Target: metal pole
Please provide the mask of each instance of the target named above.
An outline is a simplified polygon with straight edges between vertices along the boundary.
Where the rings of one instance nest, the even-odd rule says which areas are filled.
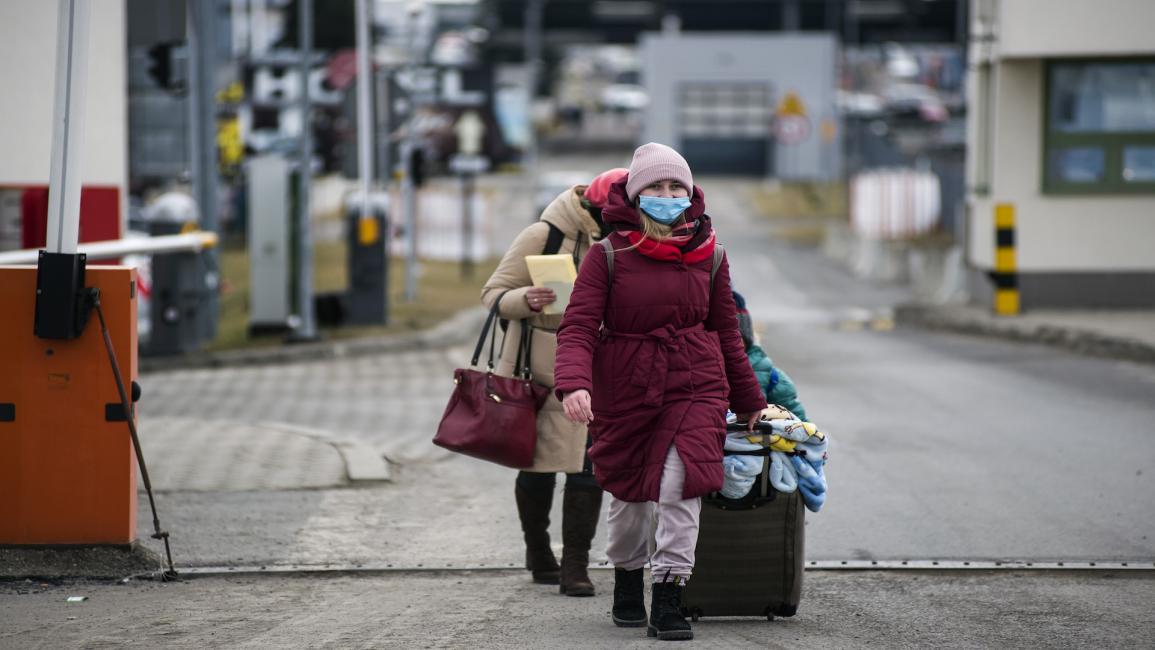
[[[406,219],[407,254],[405,274],[405,298],[409,303],[417,300],[418,261],[417,256],[417,228],[416,187],[410,165],[418,145],[414,127],[417,110],[416,92],[410,92],[409,115],[405,139],[401,147],[402,161],[404,172],[402,178],[402,196]],[[415,79],[416,70],[419,58],[417,33],[418,25],[417,20],[422,10],[420,3],[413,3],[409,9],[409,60],[408,64],[411,81]]]
[[[800,31],[800,21],[801,23],[799,0],[783,0],[781,8],[782,31],[787,32],[791,32]]]
[[[525,155],[525,164],[529,177],[528,190],[532,196],[537,184],[538,148],[537,135],[533,119],[533,108],[542,61],[542,38],[545,0],[528,0],[525,11],[524,54],[526,64],[528,113],[529,124],[527,145]]]
[[[403,208],[405,212],[407,248],[405,275],[405,300],[411,303],[417,299],[417,278],[418,274],[417,245],[417,223],[416,188],[409,164],[414,154],[415,144],[411,135],[407,137],[401,149],[405,168],[402,179],[402,186]],[[410,121],[410,130],[413,125]]]
[[[843,13],[845,35],[844,36],[844,47],[857,46],[859,38],[859,28],[857,12],[855,5],[848,0],[844,6],[844,15]]]
[[[79,209],[81,184],[80,167],[85,121],[85,100],[88,71],[88,57],[90,0],[60,0],[58,4],[57,55],[55,78],[55,91],[46,250],[51,253],[75,254],[77,250],[80,214]]]
[[[312,138],[311,101],[309,94],[309,80],[313,47],[313,0],[298,0],[299,38],[300,57],[299,66],[300,83],[299,106],[301,114],[301,133],[298,155],[298,172],[299,176],[297,209],[298,231],[296,240],[298,280],[297,285],[297,315],[299,319],[293,337],[298,340],[311,340],[317,337],[314,315],[312,280],[313,271],[311,225],[311,178]]]
[[[462,214],[463,222],[462,231],[463,245],[461,270],[463,279],[472,279],[474,272],[474,262],[472,254],[472,245],[474,225],[472,204],[474,184],[474,173],[466,171],[461,174],[462,190]]]
[[[219,234],[219,225],[217,209],[218,181],[216,162],[215,120],[216,68],[216,3],[209,0],[188,0],[187,5],[187,23],[189,74],[190,168],[193,191],[200,215],[200,226],[202,230]],[[201,336],[209,340],[215,338],[219,316],[218,288],[219,282],[219,253],[215,248],[203,252],[206,267],[202,307],[199,313]]]
[[[963,50],[963,60],[966,61],[966,47],[968,39],[969,30],[968,13],[968,5],[970,0],[956,0],[956,41]]]
[[[357,93],[357,108],[359,171],[361,198],[361,219],[373,219],[370,198],[371,183],[374,175],[373,160],[374,131],[371,108],[373,71],[370,61],[370,52],[372,45],[370,39],[370,10],[368,0],[357,0],[356,7]]]

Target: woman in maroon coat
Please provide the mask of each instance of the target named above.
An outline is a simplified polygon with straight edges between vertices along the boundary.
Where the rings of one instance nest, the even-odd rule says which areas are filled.
[[[688,164],[674,149],[652,142],[636,149],[627,179],[612,186],[602,217],[616,231],[601,244],[614,247],[612,275],[605,251],[590,253],[584,260],[559,330],[554,385],[569,418],[588,423],[593,443],[589,452],[599,484],[613,496],[608,517],[608,556],[615,566],[614,623],[625,627],[646,625],[642,568],[649,559],[654,584],[648,635],[666,639],[692,639],[692,631],[680,612],[681,591],[693,568],[702,495],[722,488],[722,455],[727,405],[744,420],[755,420],[766,403],[744,351],[730,286],[728,262],[723,255],[713,277],[715,238],[701,189],[694,186]],[[657,519],[654,554],[646,550],[653,517]]]

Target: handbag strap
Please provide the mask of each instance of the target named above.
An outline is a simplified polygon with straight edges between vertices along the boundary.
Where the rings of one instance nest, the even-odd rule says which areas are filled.
[[[476,367],[481,356],[486,336],[492,331],[489,354],[488,365],[489,370],[493,370],[494,350],[496,338],[496,328],[493,327],[497,317],[501,300],[511,290],[506,290],[499,295],[492,306],[484,324],[471,359],[471,366]]]
[[[514,375],[527,380],[532,380],[531,360],[532,356],[532,342],[533,338],[532,334],[533,328],[528,319],[521,320],[521,330],[517,356],[514,367]]]

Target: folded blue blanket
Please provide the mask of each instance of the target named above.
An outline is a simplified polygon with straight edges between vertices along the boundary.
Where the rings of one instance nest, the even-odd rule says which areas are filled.
[[[787,494],[800,490],[805,505],[811,512],[818,512],[825,503],[827,487],[824,470],[828,457],[829,438],[813,424],[795,419],[777,419],[769,421],[774,434],[770,440],[764,440],[761,434],[752,435],[747,432],[731,432],[727,434],[724,449],[732,451],[754,451],[771,446],[769,480],[776,491]],[[737,499],[747,495],[763,469],[765,456],[728,455],[723,458],[724,482],[721,494],[728,498]],[[727,422],[735,421],[733,414],[728,414]]]

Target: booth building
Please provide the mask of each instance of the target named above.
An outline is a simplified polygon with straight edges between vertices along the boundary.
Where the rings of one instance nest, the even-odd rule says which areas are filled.
[[[1145,0],[972,0],[971,72],[969,76],[966,256],[971,270],[971,294],[988,303],[993,286],[987,275],[996,267],[996,210],[1014,219],[1013,240],[1022,308],[1155,308],[1155,36],[1155,2]]]
[[[0,127],[0,250],[39,247],[44,243],[51,152],[58,2],[38,0],[5,0],[0,5],[0,90],[5,105]],[[127,115],[125,55],[126,19],[124,0],[92,0],[85,110],[87,124],[81,167],[82,180],[80,241],[118,240],[126,227],[127,153]]]

